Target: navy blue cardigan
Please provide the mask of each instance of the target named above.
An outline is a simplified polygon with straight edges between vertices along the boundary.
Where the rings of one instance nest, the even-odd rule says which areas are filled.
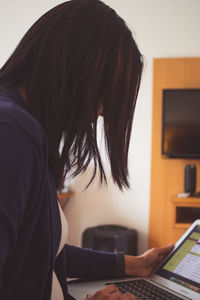
[[[51,171],[48,165],[48,156],[47,137],[39,124],[27,111],[24,103],[18,91],[14,88],[0,91],[0,207],[0,299],[7,300],[15,299],[26,300],[49,300],[51,296],[52,276],[53,268],[56,273],[64,294],[64,299],[70,299],[67,289],[66,277],[92,278],[105,277],[117,276],[118,268],[117,258],[115,254],[105,253],[66,245],[56,259],[56,254],[59,246],[61,234],[61,224],[58,206],[56,189]]]

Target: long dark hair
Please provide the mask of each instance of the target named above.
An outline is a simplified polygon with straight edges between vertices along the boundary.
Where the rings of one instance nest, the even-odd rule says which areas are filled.
[[[85,171],[92,159],[94,163],[94,171],[91,180],[92,182],[98,167],[100,172],[100,182],[107,181],[97,143],[97,121],[99,109],[103,109],[105,139],[113,179],[120,189],[129,186],[128,179],[128,151],[133,117],[141,76],[143,63],[141,55],[129,29],[124,22],[113,9],[98,0],[73,0],[61,4],[52,9],[42,16],[27,32],[11,56],[0,71],[0,88],[7,86],[23,86],[26,92],[29,112],[37,119],[44,129],[48,137],[49,157],[49,163],[53,172],[56,186],[59,187],[63,177],[70,171],[73,177]],[[61,139],[64,143],[60,153],[59,150]]]

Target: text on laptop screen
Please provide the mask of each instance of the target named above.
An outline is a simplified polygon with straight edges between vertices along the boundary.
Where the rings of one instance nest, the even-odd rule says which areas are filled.
[[[180,285],[184,286],[200,294],[200,225],[197,225],[177,248],[169,257],[163,264],[156,273],[161,276]]]

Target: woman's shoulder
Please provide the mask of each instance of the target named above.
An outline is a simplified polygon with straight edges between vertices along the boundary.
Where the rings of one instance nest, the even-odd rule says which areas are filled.
[[[23,105],[22,101],[21,103],[14,97],[12,97],[12,94],[8,92],[7,93],[3,92],[0,91],[0,127],[7,128],[14,128],[13,132],[17,133],[20,137],[20,135],[26,136],[26,137],[31,139],[34,143],[35,144],[42,144],[46,143],[46,136],[44,132],[44,131],[39,123],[26,109],[25,105]]]

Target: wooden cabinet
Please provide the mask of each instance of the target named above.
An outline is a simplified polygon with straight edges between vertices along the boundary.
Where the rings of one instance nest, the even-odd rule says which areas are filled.
[[[152,132],[152,148],[151,171],[151,191],[150,208],[149,231],[149,247],[159,246],[163,246],[171,242],[176,242],[179,237],[183,234],[191,222],[193,218],[200,217],[200,198],[178,198],[177,194],[184,191],[184,169],[186,164],[196,164],[197,170],[197,191],[200,191],[200,160],[180,159],[171,159],[162,157],[161,152],[162,116],[162,89],[200,88],[200,58],[160,58],[154,59],[153,92],[153,109]]]

